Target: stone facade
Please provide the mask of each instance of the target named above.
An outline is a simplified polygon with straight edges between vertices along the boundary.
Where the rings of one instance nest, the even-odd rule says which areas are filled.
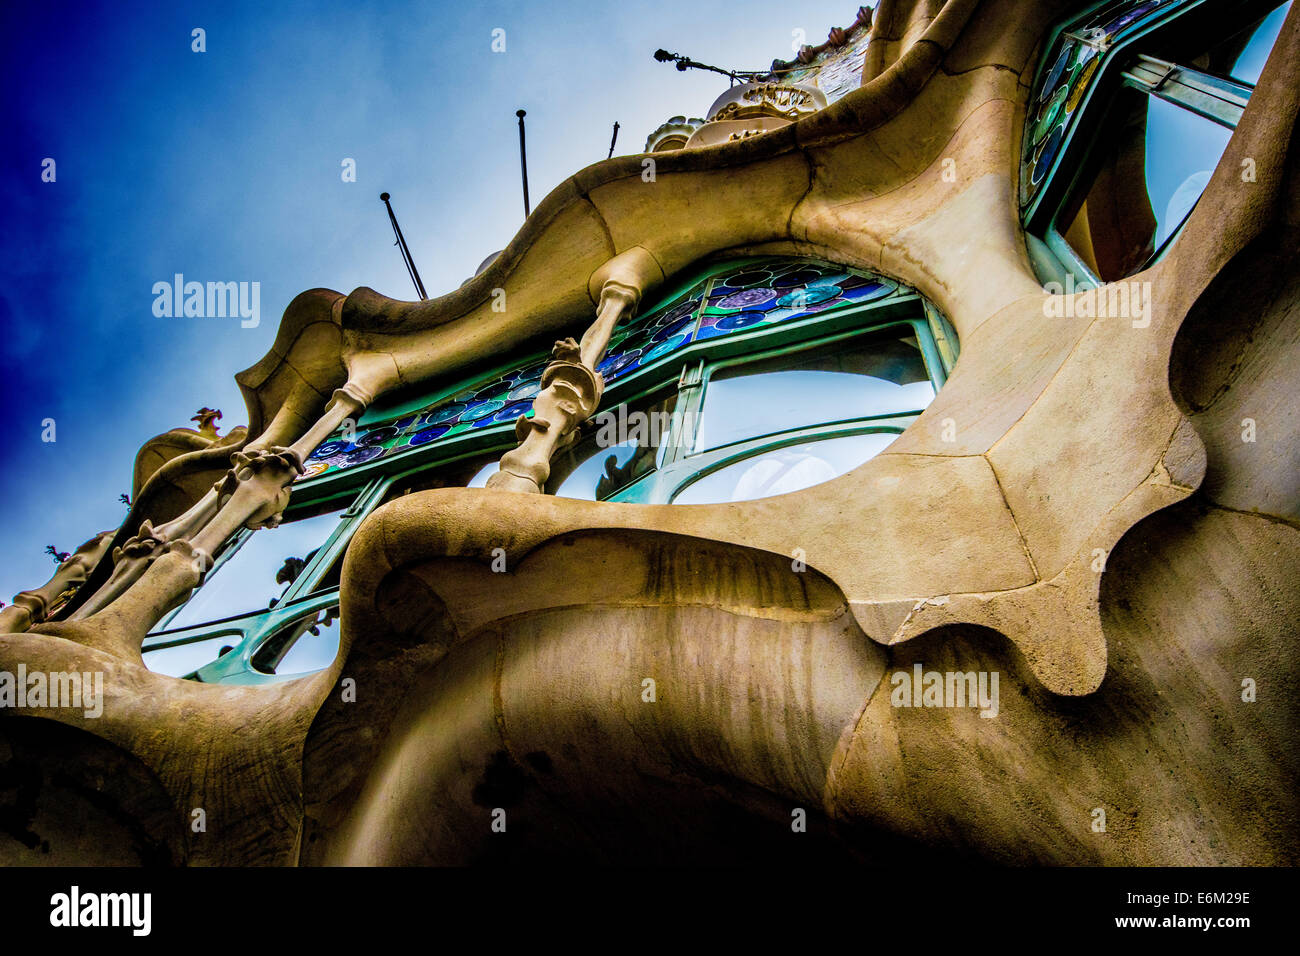
[[[247,430],[162,436],[141,450],[128,520],[67,558],[54,581],[0,612],[0,672],[103,674],[103,714],[32,704],[0,708],[0,751],[33,798],[2,843],[6,862],[231,864],[392,864],[561,859],[697,861],[819,857],[881,863],[901,851],[1024,864],[1296,864],[1298,854],[1294,683],[1300,560],[1295,256],[1300,198],[1296,151],[1300,14],[1290,13],[1197,205],[1167,247],[1122,281],[1140,284],[1142,307],[1119,315],[1047,232],[1040,236],[1021,186],[1046,153],[1032,142],[1051,54],[1080,4],[1020,0],[888,0],[778,84],[812,85],[828,104],[789,116],[774,111],[754,134],[706,141],[712,114],[678,150],[619,157],[579,171],[540,202],[509,246],[460,290],[422,302],[312,289],[288,304],[271,352],[237,377],[247,402]],[[843,475],[786,495],[699,505],[583,501],[543,493],[553,461],[601,404],[611,343],[634,315],[703,261],[791,255],[886,277],[918,292],[954,331],[961,355],[932,401],[885,450]],[[182,681],[144,666],[150,632],[198,586],[234,535],[274,526],[317,479],[312,455],[392,396],[449,382],[558,340],[517,440],[485,487],[433,487],[390,498],[360,523],[338,568],[339,650],[331,666],[296,680],[255,683]],[[996,705],[953,704],[951,673],[977,678],[957,687]],[[1124,23],[1092,49],[1119,48]],[[1068,168],[1042,188],[1065,190]]]

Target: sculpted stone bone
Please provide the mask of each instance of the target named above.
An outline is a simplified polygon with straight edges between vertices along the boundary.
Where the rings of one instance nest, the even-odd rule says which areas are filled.
[[[611,277],[602,286],[597,318],[584,334],[580,344],[569,338],[557,342],[552,351],[552,359],[541,379],[542,390],[533,401],[533,418],[520,417],[515,425],[520,446],[502,457],[498,471],[488,479],[487,488],[540,494],[550,473],[550,462],[556,452],[572,442],[575,428],[596,411],[603,393],[604,380],[596,368],[604,355],[614,328],[633,313],[640,298],[640,288]]]

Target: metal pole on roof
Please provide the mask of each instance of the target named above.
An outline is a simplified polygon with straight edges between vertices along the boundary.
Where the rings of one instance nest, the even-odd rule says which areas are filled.
[[[526,114],[526,110],[520,109],[516,111],[519,128],[519,141],[523,197],[526,219],[530,213],[530,205],[529,198],[525,140],[525,127],[524,118]]]
[[[396,238],[395,244],[399,247],[411,278],[421,300],[427,299],[427,295],[410,252],[390,203],[390,195],[387,191],[379,194],[386,207]]]
[[[608,154],[606,159],[611,158],[614,150],[620,124],[616,121],[613,126],[613,132]]]

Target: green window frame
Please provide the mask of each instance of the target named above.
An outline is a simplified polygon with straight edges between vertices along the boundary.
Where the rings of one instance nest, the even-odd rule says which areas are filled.
[[[809,440],[877,432],[901,434],[917,414],[824,422],[760,436],[698,454],[689,451],[695,435],[685,424],[699,425],[698,412],[711,375],[717,370],[861,339],[893,327],[911,328],[935,393],[943,386],[958,357],[957,337],[949,322],[918,293],[900,286],[886,297],[771,326],[751,329],[692,343],[608,386],[597,414],[676,391],[677,401],[656,468],[604,500],[625,503],[666,503],[695,481],[732,462],[760,452]],[[495,460],[516,445],[513,427],[503,423],[400,455],[296,484],[285,522],[334,502],[347,502],[338,524],[272,607],[168,630],[180,608],[169,613],[144,642],[146,661],[152,652],[200,644],[227,635],[233,649],[181,676],[202,681],[235,684],[267,684],[301,676],[263,673],[253,661],[270,640],[304,616],[338,605],[338,585],[323,586],[362,522],[406,480],[453,467],[464,468],[470,460]],[[763,256],[712,264],[664,296],[650,312],[668,308],[702,282],[763,260]],[[401,398],[366,412],[358,428],[376,427],[431,404],[427,397]],[[433,394],[434,403],[508,370],[544,361],[545,355],[529,354],[489,371],[451,383]],[[220,554],[209,578],[236,553],[246,531]]]
[[[1061,221],[1072,196],[1085,184],[1103,147],[1098,141],[1122,90],[1136,91],[1164,101],[1231,131],[1235,129],[1255,87],[1251,84],[1219,76],[1144,53],[1174,35],[1188,43],[1207,35],[1225,35],[1222,21],[1226,17],[1245,28],[1277,8],[1279,0],[1254,0],[1232,3],[1204,0],[1156,9],[1141,27],[1108,46],[1102,38],[1073,33],[1061,26],[1051,33],[1035,80],[1031,102],[1035,102],[1058,39],[1065,38],[1097,49],[1098,67],[1079,105],[1078,113],[1044,183],[1022,213],[1029,256],[1040,281],[1085,290],[1106,284],[1064,238],[1069,225]],[[1189,217],[1185,216],[1141,268],[1147,268],[1162,259],[1178,240]],[[1074,23],[1108,6],[1103,1],[1070,18]],[[1216,34],[1203,32],[1212,23]]]

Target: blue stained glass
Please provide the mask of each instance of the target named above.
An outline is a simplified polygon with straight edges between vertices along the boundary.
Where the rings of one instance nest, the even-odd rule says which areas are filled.
[[[315,449],[309,457],[312,460],[317,460],[331,458],[340,454],[351,447],[351,443],[343,440],[331,440],[323,443]]]
[[[681,335],[661,343],[649,351],[644,357],[641,363],[643,365],[654,361],[674,351],[687,342],[689,336]]]
[[[498,424],[511,423],[527,413],[532,407],[532,401],[525,401],[510,404],[491,415],[474,422],[475,428]]]
[[[1056,86],[1072,57],[1074,46],[1071,41],[1062,49],[1055,63],[1044,80],[1042,91],[1039,98],[1040,102],[1044,101]]]
[[[450,403],[437,408],[425,417],[424,424],[433,425],[449,422],[458,418],[467,406],[460,403]]]
[[[338,467],[350,467],[370,461],[378,457],[384,453],[385,449],[378,446],[369,446],[356,449],[348,453],[337,463]]]
[[[692,327],[695,321],[693,317],[685,317],[657,330],[652,337],[653,342],[661,342],[680,334]]]
[[[740,291],[728,296],[715,304],[717,308],[726,309],[742,309],[751,308],[771,301],[777,297],[778,293],[772,289],[764,289],[753,288]]]
[[[1066,125],[1062,123],[1053,132],[1041,149],[1034,163],[1031,182],[1037,187],[1042,182],[1047,172],[1050,168],[1063,141]]]
[[[771,281],[772,273],[766,270],[754,270],[735,274],[725,280],[727,285],[734,289],[743,289]]]
[[[765,316],[762,312],[752,311],[745,311],[724,317],[715,323],[715,328],[725,331],[734,331],[750,327],[759,324],[764,320]]]
[[[697,308],[700,303],[700,299],[693,299],[680,305],[670,309],[656,320],[659,325],[667,325],[684,318],[693,317]]]
[[[372,430],[359,437],[355,443],[359,446],[370,446],[379,445],[393,438],[397,437],[400,433],[400,429],[390,426]]]
[[[507,399],[511,401],[516,401],[530,399],[534,398],[540,391],[540,380],[533,380],[516,386],[507,393]]]
[[[868,301],[888,295],[894,290],[890,285],[876,283],[843,289],[842,295],[847,299],[854,301]]]
[[[826,302],[839,296],[842,290],[837,286],[832,285],[830,286],[811,286],[787,294],[778,299],[778,304],[785,308],[801,308]]]
[[[451,429],[449,425],[435,425],[435,426],[421,430],[412,435],[409,441],[409,446],[419,446],[435,440],[442,437]]]
[[[613,356],[609,356],[597,365],[597,371],[608,381],[619,374],[635,362],[642,352],[639,348]]]
[[[490,415],[504,407],[504,403],[496,400],[490,400],[477,403],[466,409],[459,419],[464,422],[473,422]]]
[[[476,401],[480,401],[504,398],[513,386],[513,382],[509,380],[505,380],[492,383],[476,392],[474,397]]]
[[[615,331],[610,340],[609,353],[596,367],[607,383],[646,367],[698,338],[715,338],[760,325],[769,325],[847,304],[888,296],[899,287],[892,281],[806,260],[778,259],[752,264],[726,275],[700,281],[661,308],[641,314]],[[370,430],[354,444],[337,438],[327,443],[312,456],[319,466],[311,477],[333,468],[345,468],[371,461],[383,454],[419,447],[473,429],[507,425],[530,413],[549,359],[474,385],[420,412]],[[414,427],[414,433],[401,439],[402,430]]]
[[[1120,15],[1105,26],[1103,28],[1108,35],[1116,33],[1154,10],[1161,5],[1161,0],[1151,0],[1136,8]]]

